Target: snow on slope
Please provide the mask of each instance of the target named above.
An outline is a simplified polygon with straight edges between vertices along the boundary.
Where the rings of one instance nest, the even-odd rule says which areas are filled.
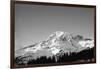
[[[49,53],[50,54],[51,53],[50,57],[51,56],[54,55],[55,55],[61,52],[62,50],[65,54],[66,53],[70,54],[70,52],[76,52],[76,53],[81,51],[85,49],[94,47],[94,41],[92,40],[80,40],[76,41],[72,35],[68,33],[60,31],[57,31],[55,32],[49,36],[49,38],[44,41],[37,43],[36,45],[32,47],[33,46],[25,48],[24,48],[18,51],[19,52],[15,54],[18,56],[23,56],[27,54],[28,53],[33,53],[32,56],[33,54],[38,57],[39,57],[39,53],[41,55],[42,54],[44,54],[40,52],[45,51],[46,51],[47,55],[46,53],[45,56],[49,56],[48,54]]]
[[[94,47],[94,40],[84,40],[77,42],[83,47],[88,48],[86,47],[90,48]]]

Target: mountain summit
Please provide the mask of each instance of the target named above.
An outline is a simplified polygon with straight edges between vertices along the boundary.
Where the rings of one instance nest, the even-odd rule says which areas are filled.
[[[19,57],[20,55],[20,58],[25,57],[26,59],[26,57],[28,58],[29,56],[29,59],[36,59],[41,57],[42,56],[46,56],[48,59],[48,57],[57,56],[55,57],[61,56],[65,53],[67,53],[69,55],[72,53],[78,53],[84,50],[93,48],[94,46],[94,41],[92,39],[88,40],[85,39],[81,36],[80,35],[74,36],[72,34],[60,31],[55,31],[57,32],[52,33],[47,39],[38,43],[34,44],[30,46],[28,46],[26,47],[16,51],[15,57]],[[57,60],[59,58],[56,58],[56,62]]]

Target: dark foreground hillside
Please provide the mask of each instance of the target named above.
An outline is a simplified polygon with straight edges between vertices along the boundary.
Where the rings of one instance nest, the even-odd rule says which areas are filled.
[[[52,56],[52,59],[51,57],[47,58],[46,56],[41,56],[41,57],[36,59],[32,59],[32,57],[31,56],[23,57],[20,56],[15,58],[15,64],[18,65],[24,65],[28,64],[26,65],[37,64],[42,64],[53,63],[57,63],[70,62],[82,60],[86,60],[84,61],[90,60],[91,61],[93,57],[94,59],[94,48],[92,48],[90,49],[84,50],[78,53],[72,53],[69,55],[66,53],[61,56]],[[57,62],[56,60],[57,57]],[[31,58],[31,59],[30,60],[30,58]]]

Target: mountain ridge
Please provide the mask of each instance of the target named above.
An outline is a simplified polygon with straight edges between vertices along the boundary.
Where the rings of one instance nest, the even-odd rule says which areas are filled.
[[[20,55],[21,59],[23,57],[27,57],[31,56],[31,59],[35,59],[40,57],[43,56],[50,57],[54,56],[57,58],[55,59],[57,62],[58,53],[60,57],[62,55],[65,53],[67,53],[69,55],[72,53],[79,53],[79,52],[84,50],[93,48],[94,46],[94,40],[90,39],[92,40],[85,40],[82,36],[78,35],[74,37],[72,34],[60,31],[57,31],[55,32],[49,36],[50,37],[45,40],[38,43],[36,43],[32,45],[25,47],[17,51],[16,52],[15,57],[19,57]]]

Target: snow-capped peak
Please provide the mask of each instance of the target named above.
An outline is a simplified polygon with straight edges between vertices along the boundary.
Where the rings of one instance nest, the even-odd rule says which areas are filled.
[[[64,53],[75,52],[79,52],[87,48],[87,47],[91,48],[95,46],[94,45],[93,46],[94,42],[89,40],[88,41],[82,40],[84,41],[79,40],[78,42],[74,39],[72,38],[74,38],[71,34],[61,31],[57,31],[53,33],[52,33],[47,40],[43,41],[42,41],[38,43],[34,46],[32,47],[28,47],[24,49],[23,48],[23,53],[32,52],[30,53],[35,53],[42,50],[47,50],[54,55],[58,54],[59,52],[60,54],[61,49]]]
[[[57,32],[53,32],[47,39],[47,40],[51,40],[54,39],[52,40],[59,39],[66,37],[69,39],[71,39],[72,36],[70,36],[72,35],[66,32],[60,31],[55,31]]]
[[[64,32],[60,31],[55,31],[57,32],[53,32],[49,37],[47,40],[49,39],[56,38],[54,37],[58,38],[64,34]]]
[[[57,35],[55,36],[59,37],[65,33],[61,31],[58,31],[54,33]]]

